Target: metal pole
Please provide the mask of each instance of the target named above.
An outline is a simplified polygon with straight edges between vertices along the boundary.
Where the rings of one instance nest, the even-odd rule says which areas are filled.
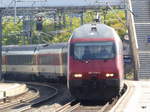
[[[70,32],[72,32],[72,17],[70,17]]]
[[[33,18],[31,14],[30,17],[30,29],[29,34],[30,40],[30,44],[32,44],[32,18]]]
[[[16,23],[16,14],[17,16],[16,12],[17,14],[16,7],[16,2],[18,1],[14,0],[14,23]]]
[[[81,20],[80,24],[83,25],[84,23],[83,14],[83,10],[81,13],[80,20]]]
[[[58,13],[59,25],[59,29],[63,28],[62,27],[61,21],[62,19],[62,10],[59,10]]]
[[[54,28],[56,31],[56,13],[54,13]]]
[[[2,10],[0,10],[0,82],[2,79]]]
[[[66,25],[66,16],[64,12],[64,9],[63,12],[63,26],[65,29]]]

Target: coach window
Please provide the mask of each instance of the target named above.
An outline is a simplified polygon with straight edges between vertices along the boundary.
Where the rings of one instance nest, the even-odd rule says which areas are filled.
[[[26,55],[25,58],[26,56],[25,60],[26,59],[24,63],[24,64],[28,65],[32,65],[33,63],[33,56],[31,55]]]
[[[48,55],[40,56],[39,61],[40,59],[40,64],[43,65],[54,65],[59,63],[60,59],[59,60],[59,55],[57,54],[50,54]]]
[[[7,55],[8,66],[9,65],[11,65],[15,64],[15,60],[13,55]]]
[[[51,57],[49,56],[40,56],[40,65],[48,65]]]
[[[29,65],[33,64],[33,56],[31,55],[8,55],[7,57],[8,61],[8,65]]]

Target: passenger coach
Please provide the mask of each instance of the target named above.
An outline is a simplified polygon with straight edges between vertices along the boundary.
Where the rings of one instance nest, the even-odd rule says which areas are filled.
[[[27,45],[19,46],[17,45],[3,46],[3,61],[2,70],[5,78],[10,79],[26,80],[35,81],[50,81],[66,79],[67,65],[67,43],[57,43],[59,44],[35,45]]]

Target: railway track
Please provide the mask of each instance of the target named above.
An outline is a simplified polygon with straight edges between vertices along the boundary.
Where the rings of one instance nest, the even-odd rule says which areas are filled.
[[[106,105],[100,106],[84,106],[79,103],[73,105],[72,106],[68,104],[67,104],[62,107],[60,108],[62,109],[58,109],[54,112],[105,112],[106,109],[109,105],[109,103],[104,104]]]
[[[87,102],[89,101],[85,102],[78,102],[75,100],[70,101],[70,102],[65,104],[65,105],[58,107],[59,108],[55,107],[54,109],[49,108],[49,109],[47,108],[47,111],[44,111],[42,112],[46,112],[50,110],[52,110],[49,112],[107,112],[112,109],[112,108],[117,102],[119,98],[119,96],[115,96],[117,97],[113,98],[110,100],[106,102],[107,101],[103,102]],[[126,86],[124,86],[124,88],[120,94],[121,95],[123,95],[126,90]]]
[[[117,101],[118,99],[119,98],[115,98],[110,102],[111,101],[107,102],[103,102],[97,103],[95,106],[95,104],[91,106],[90,104],[90,106],[86,104],[82,104],[82,102],[77,102],[74,100],[66,104],[61,107],[56,109],[54,112],[106,112],[110,110],[114,105]]]
[[[39,83],[28,82],[24,82],[22,83],[26,83],[29,88],[31,88],[29,92],[24,94],[20,96],[20,98],[15,99],[14,102],[11,102],[5,103],[2,105],[0,105],[1,112],[6,112],[7,110],[7,112],[11,111],[16,112],[22,112],[27,111],[33,108],[34,107],[39,106],[43,103],[54,97],[56,94],[57,96],[57,90],[56,88],[51,86],[47,84]],[[33,94],[31,94],[31,90],[32,88],[32,92]],[[33,92],[34,90],[34,93]]]
[[[21,95],[11,98],[6,99],[6,101],[5,102],[1,102],[0,107],[1,112],[5,112],[11,108],[12,108],[19,105],[29,102],[39,97],[39,93],[38,89],[31,87],[33,88],[29,88],[29,89],[30,90],[25,93]]]
[[[74,108],[79,106],[80,104],[79,103],[75,104],[72,105],[73,102],[74,104],[75,100],[74,98],[73,100],[62,106],[54,110],[56,112],[64,112],[71,108]],[[74,105],[74,106],[73,107],[73,105]]]
[[[66,105],[66,103],[62,105],[56,105],[55,107],[55,103],[51,104],[45,108],[44,106],[44,111],[43,110],[42,106],[40,109],[39,107],[43,105],[44,104],[48,105],[46,104],[50,101],[53,101],[52,97],[53,98],[55,99],[55,96],[58,96],[59,91],[57,91],[56,87],[51,86],[48,84],[38,83],[32,82],[33,83],[29,82],[30,83],[26,83],[30,88],[33,87],[37,88],[34,90],[35,89],[31,89],[38,92],[35,93],[38,93],[37,97],[34,99],[30,99],[30,101],[21,100],[20,103],[7,108],[1,112],[7,112],[11,111],[16,112],[32,112],[37,110],[38,107],[38,109],[39,111],[47,112],[47,111],[52,112],[106,112],[110,110],[116,103],[118,99],[119,98],[115,98],[111,100],[113,101],[105,102],[106,103],[97,102],[97,104],[96,105],[91,103],[90,107],[89,104],[85,104],[82,102],[78,102],[74,99],[70,101],[70,99]],[[51,92],[48,91],[50,88]],[[37,108],[33,108],[33,107],[37,107]],[[40,97],[39,95],[40,93]],[[40,92],[41,91],[43,92]]]
[[[71,111],[72,112],[105,112],[106,108],[108,108],[109,104],[109,102],[105,103],[104,105],[92,106],[83,106],[81,105],[77,108]]]

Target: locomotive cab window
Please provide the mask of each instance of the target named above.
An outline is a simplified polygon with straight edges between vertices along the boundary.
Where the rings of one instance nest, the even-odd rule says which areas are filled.
[[[105,59],[111,59],[115,57],[115,46],[114,42],[96,42],[90,43],[86,42],[88,43],[78,43],[74,44],[72,48],[73,48],[73,51],[70,53],[74,53],[73,54],[74,59],[85,60],[90,60]]]

